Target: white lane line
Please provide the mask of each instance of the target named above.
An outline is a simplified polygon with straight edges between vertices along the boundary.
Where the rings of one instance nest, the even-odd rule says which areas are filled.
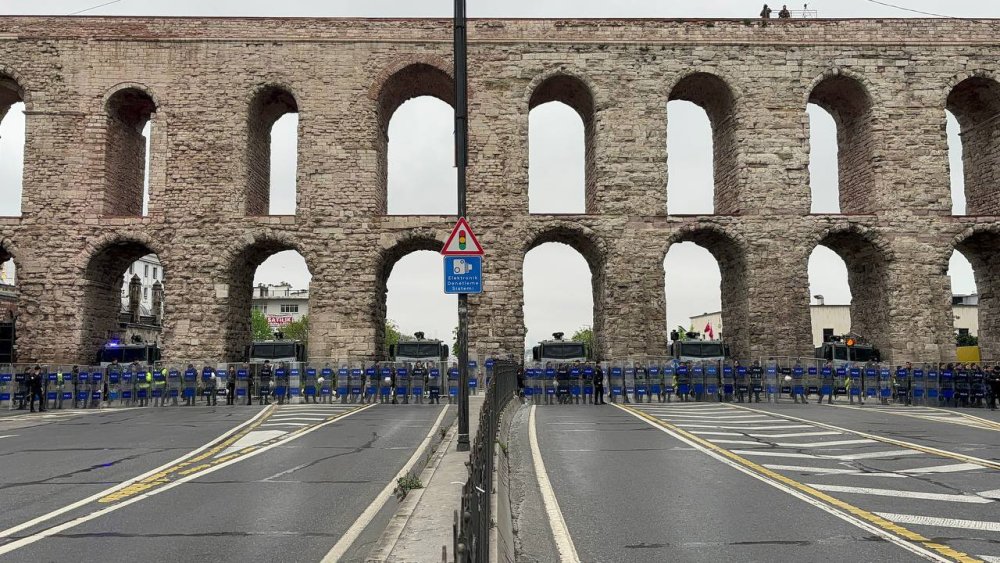
[[[538,443],[535,418],[536,406],[532,405],[529,414],[529,443],[535,471],[545,509],[552,531],[560,562],[578,563],[580,559],[569,531],[552,486],[547,474]]]
[[[710,431],[697,430],[693,430],[692,433],[697,435],[720,436],[742,437],[745,434],[734,432]]]
[[[793,443],[776,443],[775,445],[779,447],[796,448],[820,448],[838,446],[853,445],[877,443],[877,441],[869,439],[858,439],[854,440],[846,440],[819,442]]]
[[[716,439],[707,439],[711,442],[717,444],[745,445],[759,445],[757,446],[768,445],[761,442],[745,440],[738,440]]]
[[[987,563],[1000,563],[1000,556],[978,555],[976,557]]]
[[[723,463],[739,471],[805,502],[851,524],[885,539],[890,542],[908,551],[928,560],[944,563],[951,560],[940,555],[908,541],[882,528],[871,524],[837,508],[831,506],[793,488],[764,475],[758,473],[710,449],[679,434],[668,428],[661,426],[630,411],[626,411],[655,428]]]
[[[417,462],[426,446],[432,439],[441,423],[448,409],[447,405],[443,405],[437,419],[424,439],[416,448],[413,454],[393,479],[391,479],[383,490],[379,492],[372,502],[323,558],[321,563],[335,563],[342,560],[348,550],[393,495],[398,480],[408,474]]]
[[[61,515],[111,494],[184,461],[208,449],[255,422],[271,410],[265,408],[246,421],[240,424],[200,447],[169,462],[147,472],[90,496],[38,517],[0,532],[0,538],[8,537],[14,534]]]
[[[272,420],[276,422],[303,421],[309,422],[309,423],[321,421],[326,419],[327,417],[323,416],[319,417],[290,417],[287,416],[283,417],[272,417],[268,420]]]
[[[896,478],[906,478],[906,476],[895,473],[885,473],[881,472],[875,473],[868,473],[857,469],[835,468],[821,468],[805,466],[780,465],[774,464],[763,464],[764,467],[774,470],[783,471],[791,471],[803,473],[810,473],[820,475],[843,475],[866,476]]]
[[[975,470],[984,469],[984,467],[980,465],[969,463],[959,463],[955,464],[951,464],[934,466],[908,469],[901,470],[900,473],[911,474],[940,473],[948,473]]]
[[[215,459],[241,450],[247,447],[254,446],[287,433],[286,431],[280,430],[255,430],[250,432],[216,455]],[[257,427],[260,428],[268,427],[268,423]]]
[[[996,532],[1000,532],[1000,522],[967,520],[933,517],[918,515],[912,515],[878,512],[877,515],[893,522],[901,524],[910,524],[949,528],[958,528],[972,530]]]
[[[818,431],[816,432],[800,432],[792,433],[770,434],[750,433],[749,436],[761,438],[780,438],[805,437],[831,435],[843,435],[839,432],[831,431]]]
[[[990,499],[996,500],[1000,500],[1000,489],[993,490],[985,491],[977,493],[978,496]]]
[[[712,415],[708,414],[704,415],[670,414],[668,415],[660,415],[658,416],[682,419],[704,419],[725,421],[732,420],[770,420],[771,417],[759,415],[729,414],[725,415]]]
[[[0,435],[0,439],[14,437],[19,436],[17,435]]]
[[[298,427],[304,427],[310,425],[306,423],[284,423],[280,422],[272,423],[269,422],[261,425],[260,428],[273,427],[277,427],[286,426],[295,428]]]
[[[837,459],[845,461],[868,459],[873,459],[890,458],[902,456],[927,454],[923,452],[915,450],[892,450],[888,451],[882,451],[832,456],[821,456],[831,459]]]
[[[975,504],[987,504],[994,501],[978,496],[959,494],[925,493],[924,492],[873,488],[832,485],[807,483],[808,486],[827,492],[859,494],[900,498],[906,498]]]
[[[796,425],[752,426],[717,425],[709,424],[699,424],[685,423],[676,425],[682,428],[711,428],[728,429],[751,430],[780,430],[806,428],[814,428],[813,426],[805,425]]]
[[[824,456],[809,454],[789,452],[780,452],[761,450],[731,450],[732,453],[744,456],[778,457],[805,459],[824,459]]]

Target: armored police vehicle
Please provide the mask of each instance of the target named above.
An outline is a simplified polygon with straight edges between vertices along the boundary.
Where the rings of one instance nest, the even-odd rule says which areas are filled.
[[[102,367],[108,367],[116,358],[119,364],[126,365],[136,362],[142,365],[151,365],[160,360],[160,350],[156,344],[122,344],[112,340],[100,348],[97,354],[96,363]]]
[[[259,341],[255,341],[249,346],[248,357],[250,363],[262,363],[268,359],[273,365],[282,362],[302,362],[306,361],[306,349],[305,344],[300,341],[294,340],[263,340]]]
[[[815,349],[815,358],[831,361],[837,367],[850,363],[855,364],[863,364],[870,361],[875,362],[881,361],[880,352],[876,347],[870,344],[862,343],[859,337],[854,336],[840,337],[834,336]]]
[[[720,340],[708,340],[684,339],[675,341],[670,344],[670,355],[681,362],[716,361],[723,361],[729,358],[729,346],[725,344]]]
[[[423,332],[415,332],[415,340],[401,341],[389,347],[389,354],[393,361],[400,362],[411,362],[446,361],[449,356],[449,347],[439,340],[425,339]]]
[[[546,340],[533,347],[532,352],[533,359],[537,362],[546,362],[569,363],[578,361],[583,362],[588,361],[590,355],[585,342],[569,341],[563,339],[564,333],[557,332],[553,334],[553,340]]]

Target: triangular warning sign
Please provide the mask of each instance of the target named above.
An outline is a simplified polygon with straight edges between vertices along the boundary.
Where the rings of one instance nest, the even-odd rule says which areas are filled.
[[[441,251],[441,255],[483,255],[484,251],[466,219],[462,217],[457,222]]]

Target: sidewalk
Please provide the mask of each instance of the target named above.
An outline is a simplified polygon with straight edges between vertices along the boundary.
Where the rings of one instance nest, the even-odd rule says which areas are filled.
[[[448,560],[453,560],[452,545],[454,511],[460,508],[462,487],[467,480],[469,474],[466,464],[469,459],[469,452],[457,452],[457,420],[449,429],[438,450],[420,476],[424,488],[411,491],[390,523],[368,561],[373,562],[412,563],[430,563],[442,561],[442,546],[447,546]],[[469,396],[470,445],[475,439],[480,412],[484,399],[484,394]]]

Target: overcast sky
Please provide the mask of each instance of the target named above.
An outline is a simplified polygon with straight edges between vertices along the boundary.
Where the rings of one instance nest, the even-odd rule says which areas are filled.
[[[449,105],[431,98],[420,98],[403,104],[389,124],[389,212],[401,214],[456,212],[455,173],[452,164],[452,111]],[[552,103],[537,107],[529,117],[529,191],[531,212],[583,212],[583,126],[577,114],[564,105]],[[450,17],[452,0],[329,0],[325,1],[199,0],[123,0],[86,12],[93,15],[321,16],[394,17]],[[556,331],[570,332],[593,323],[590,274],[583,258],[567,246],[548,243],[530,252],[524,263],[525,313],[529,344]],[[760,10],[760,1],[712,0],[686,2],[655,0],[508,0],[504,2],[469,1],[469,17],[755,17]],[[712,210],[712,161],[711,136],[705,112],[693,104],[678,101],[667,104],[670,213],[704,213]],[[449,341],[457,318],[454,296],[444,296],[441,257],[434,252],[419,252],[398,262],[389,281],[388,316],[406,332],[421,331]],[[665,262],[668,313],[667,326],[688,325],[688,317],[720,309],[718,265],[706,250],[689,243],[673,246]],[[829,114],[810,106],[814,212],[837,212],[835,127]],[[0,215],[19,214],[24,115],[13,110],[0,125]],[[296,116],[285,116],[273,130],[272,213],[291,213],[294,207]],[[836,254],[820,246],[809,260],[810,293],[824,295],[827,303],[850,303],[845,266]],[[822,17],[908,17],[920,15],[865,0],[809,1]],[[273,256],[258,271],[254,283],[288,282],[303,288],[310,278],[303,259],[292,252]],[[899,6],[957,17],[997,17],[1000,13],[993,1],[953,0],[944,5],[928,0],[897,0]],[[104,3],[100,0],[5,0],[0,10],[5,14],[67,14]],[[958,254],[952,261],[953,290],[958,294],[976,291],[970,265]],[[952,190],[959,213],[965,211],[960,156],[952,150]],[[957,125],[949,118],[949,143],[958,147]],[[790,3],[790,9],[802,8],[801,3]]]

